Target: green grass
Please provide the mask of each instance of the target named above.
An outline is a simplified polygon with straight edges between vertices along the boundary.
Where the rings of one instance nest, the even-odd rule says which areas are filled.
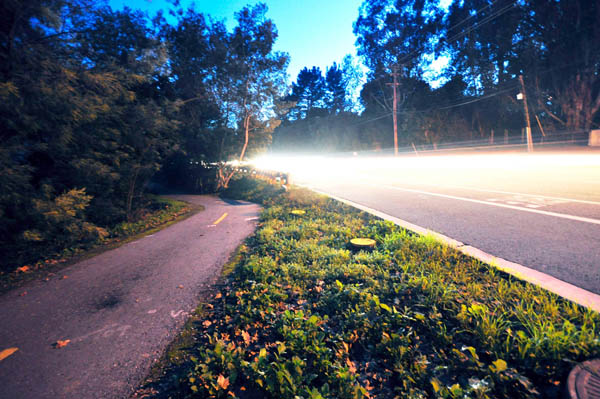
[[[246,179],[233,183],[241,200],[246,192],[259,199],[262,187],[272,192],[259,200],[266,205],[258,229],[235,258],[228,279],[187,330],[192,333],[177,369],[167,367],[164,377],[153,385],[157,397],[240,398],[526,398],[560,398],[567,375],[574,363],[600,355],[600,315],[519,280],[426,237],[419,236],[330,199],[297,188],[283,193],[263,183]],[[352,237],[374,238],[378,244],[373,251],[354,251],[348,244]],[[303,217],[291,214],[293,208],[307,211]]]
[[[88,243],[68,248],[64,248],[60,253],[48,254],[43,258],[28,265],[23,265],[26,271],[17,269],[9,273],[0,273],[0,294],[19,287],[32,280],[47,279],[57,273],[62,269],[74,263],[97,255],[107,250],[113,249],[125,243],[130,242],[169,226],[203,209],[203,207],[163,197],[154,197],[152,203],[136,221],[121,223],[108,230],[108,234],[106,238],[93,243]]]

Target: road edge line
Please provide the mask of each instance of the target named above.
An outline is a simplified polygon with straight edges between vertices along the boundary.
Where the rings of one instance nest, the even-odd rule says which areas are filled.
[[[600,313],[600,295],[591,292],[534,269],[495,256],[477,248],[466,244],[442,234],[414,224],[404,220],[366,206],[327,193],[304,185],[306,188],[381,218],[392,222],[406,229],[425,236],[430,236],[468,256],[472,257],[513,276],[519,279],[535,285],[596,312]]]

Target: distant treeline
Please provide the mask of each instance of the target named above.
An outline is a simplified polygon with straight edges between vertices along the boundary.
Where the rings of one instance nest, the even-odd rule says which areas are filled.
[[[297,103],[273,136],[274,148],[281,150],[298,149],[314,151],[385,149],[393,146],[393,72],[397,71],[397,109],[399,146],[411,148],[434,148],[452,143],[499,144],[520,142],[526,123],[523,100],[516,99],[524,86],[534,141],[582,139],[589,130],[600,126],[600,2],[593,0],[545,0],[525,1],[503,0],[476,0],[454,1],[445,9],[438,0],[365,0],[354,25],[358,53],[368,70],[365,84],[360,92],[359,105],[364,110],[359,116],[351,112],[356,106],[339,106],[356,86],[344,87],[348,82],[352,83],[358,71],[343,63],[341,80],[336,78],[339,68],[335,65],[324,74],[316,68],[302,70],[298,76],[289,99]],[[518,75],[523,77],[523,87]]]

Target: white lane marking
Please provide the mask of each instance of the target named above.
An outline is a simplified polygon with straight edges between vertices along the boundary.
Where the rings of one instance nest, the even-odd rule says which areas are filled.
[[[157,312],[157,311],[156,309],[152,309],[148,311],[147,314],[153,314]]]
[[[417,185],[422,185],[437,186],[447,188],[456,188],[475,191],[482,192],[502,194],[531,197],[536,198],[540,198],[564,202],[573,202],[600,206],[600,202],[596,201],[582,200],[562,197],[558,197],[535,194],[531,194],[515,192],[498,190],[484,189],[465,186],[457,185],[451,185],[441,184],[441,185],[430,183],[414,183]]]
[[[448,188],[456,188],[489,193],[493,193],[523,196],[534,197],[567,202],[574,202],[600,206],[600,202],[598,201],[583,200],[563,197],[549,196],[537,194],[531,194],[508,191],[487,189],[478,188],[460,185],[442,184],[422,182],[417,183],[408,181],[403,181],[402,183],[414,185],[423,185]],[[370,180],[374,179],[372,175],[362,173],[357,175]],[[583,182],[596,184],[600,183],[600,180],[588,180]]]
[[[258,217],[249,217],[251,218],[246,218],[245,221],[248,221],[257,220],[260,218]]]
[[[361,184],[377,187],[386,187],[390,189],[416,193],[463,201],[499,207],[528,212],[572,220],[600,225],[600,220],[596,219],[588,218],[553,212],[536,209],[525,208],[506,204],[486,201],[437,193],[430,192],[419,190],[403,188],[387,185],[380,185],[368,183],[363,183]]]
[[[88,338],[96,335],[100,335],[102,337],[107,338],[116,333],[119,333],[119,337],[123,337],[126,333],[132,326],[130,325],[123,325],[116,323],[109,325],[97,330],[91,332],[82,336],[73,339],[73,342],[80,342]]]

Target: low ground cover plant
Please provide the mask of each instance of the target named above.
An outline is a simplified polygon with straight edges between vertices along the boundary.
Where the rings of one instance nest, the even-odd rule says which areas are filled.
[[[139,234],[159,227],[179,219],[193,210],[191,204],[163,197],[152,196],[138,213],[133,221],[120,223],[112,227],[102,228],[87,222],[79,213],[89,203],[89,198],[83,190],[72,190],[61,197],[47,211],[49,222],[43,234],[36,231],[28,232],[40,245],[31,244],[28,255],[29,262],[20,266],[9,267],[12,263],[5,267],[0,268],[0,292],[9,290],[28,280],[39,277],[38,273],[44,274],[59,268],[64,263],[90,251],[117,245]]]
[[[242,248],[227,282],[203,309],[203,317],[195,322],[195,333],[184,370],[166,378],[179,380],[178,390],[168,393],[170,397],[249,398],[560,398],[568,374],[575,363],[600,354],[600,315],[512,277],[426,237],[422,237],[337,202],[300,189],[281,191],[262,182],[243,179],[232,184],[239,197],[266,187],[273,194],[262,199],[265,206],[258,229]],[[376,248],[370,251],[355,251],[348,244],[353,237],[366,237],[376,240]]]

